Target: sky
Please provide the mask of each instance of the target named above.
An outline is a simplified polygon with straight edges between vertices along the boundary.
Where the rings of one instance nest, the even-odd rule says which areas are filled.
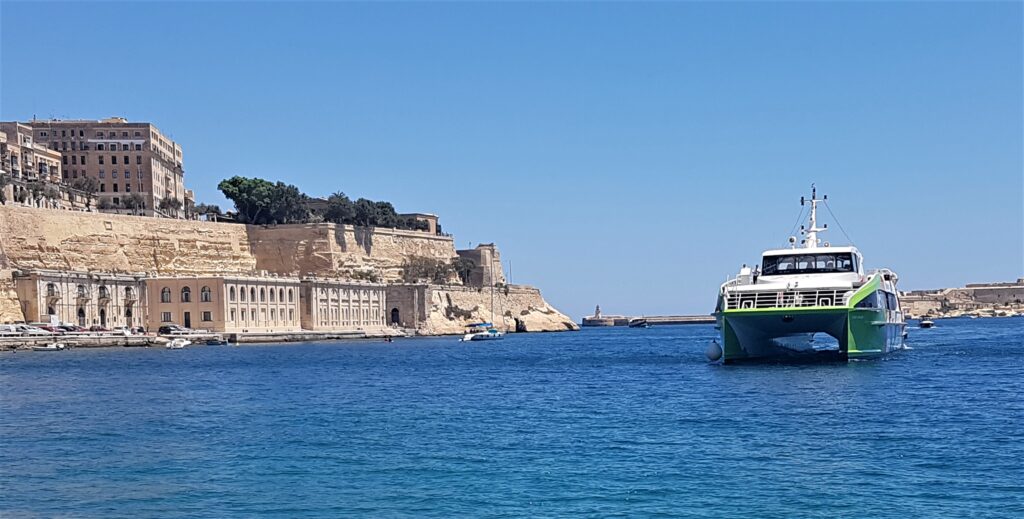
[[[317,197],[341,190],[350,196],[391,201],[400,212],[435,212],[460,249],[496,241],[513,282],[539,286],[550,303],[578,320],[600,304],[605,313],[644,315],[707,313],[713,309],[718,286],[743,263],[754,264],[763,249],[784,246],[812,183],[829,196],[831,210],[870,266],[896,269],[905,291],[1024,277],[1024,16],[1021,3],[335,3],[329,2],[27,3],[0,1],[0,119],[125,117],[153,123],[183,146],[186,181],[199,201],[231,207],[216,189],[218,181],[238,174],[288,182]],[[822,236],[838,246],[849,241],[825,212],[831,230]]]

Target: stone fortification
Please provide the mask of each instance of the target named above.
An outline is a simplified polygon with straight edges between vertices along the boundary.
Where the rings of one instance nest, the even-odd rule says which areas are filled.
[[[464,333],[468,324],[492,321],[491,290],[484,288],[450,285],[394,285],[388,288],[388,301],[393,317],[399,317],[398,323],[407,327],[416,327],[418,333],[429,335]],[[559,312],[546,302],[537,288],[521,285],[507,285],[495,289],[493,300],[493,324],[500,329],[512,332],[556,331],[579,330],[571,318]]]
[[[392,284],[401,279],[403,263],[413,255],[451,262],[457,256],[452,238],[420,232],[377,228],[362,228],[328,223],[273,226],[257,226],[52,210],[0,205],[0,270],[0,291],[0,322],[21,320],[21,310],[13,296],[12,269],[144,274],[150,276],[246,276],[263,271],[289,277],[312,275],[330,279],[373,279]],[[399,312],[402,321],[423,333],[460,333],[468,323],[490,318],[490,290],[460,286],[429,286],[418,291],[404,288],[418,285],[397,285],[388,291],[388,311],[404,306],[406,300],[419,302]],[[495,315],[505,315],[509,329],[515,329],[517,320],[521,329],[537,331],[576,329],[571,319],[548,306],[536,288],[517,286],[496,290]],[[489,258],[497,258],[497,251],[491,246]]]
[[[901,304],[907,313],[914,316],[955,316],[967,314],[979,315],[990,314],[997,315],[1008,311],[1017,312],[1024,311],[1024,277],[1013,282],[970,284],[963,288],[952,288],[903,292],[901,296]]]
[[[281,274],[304,275],[311,273],[321,276],[352,278],[372,274],[385,283],[401,280],[402,264],[406,258],[417,256],[446,261],[456,256],[452,238],[421,232],[382,228],[365,228],[329,223],[276,226],[251,226],[249,232],[252,251],[257,260],[259,269]]]

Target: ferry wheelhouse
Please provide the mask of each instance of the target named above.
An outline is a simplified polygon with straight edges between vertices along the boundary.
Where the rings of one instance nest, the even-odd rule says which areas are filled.
[[[809,226],[801,228],[802,240],[790,237],[790,248],[763,251],[760,266],[741,268],[739,274],[721,286],[715,313],[720,340],[708,348],[708,359],[727,363],[770,360],[845,360],[878,357],[903,347],[905,335],[905,323],[896,288],[898,276],[889,269],[865,270],[862,253],[854,246],[834,247],[818,238],[818,234],[827,230],[827,226],[817,227],[817,206],[828,198],[817,199],[813,187],[810,201],[801,198],[801,204],[810,203]]]

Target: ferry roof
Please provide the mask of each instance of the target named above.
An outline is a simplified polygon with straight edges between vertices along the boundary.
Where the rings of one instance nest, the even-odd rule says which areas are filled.
[[[766,250],[761,255],[766,256],[793,255],[806,254],[844,253],[853,253],[861,256],[860,252],[856,247],[850,246],[828,246],[826,247],[802,247]]]

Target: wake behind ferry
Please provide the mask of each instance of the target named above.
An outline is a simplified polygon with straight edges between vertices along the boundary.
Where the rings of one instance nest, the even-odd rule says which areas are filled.
[[[817,216],[818,203],[827,202],[827,196],[819,200],[813,185],[810,200],[801,199],[802,207],[809,202],[809,225],[801,228],[802,241],[790,236],[790,248],[763,251],[760,267],[742,267],[738,275],[721,285],[715,313],[716,327],[720,332],[720,342],[713,342],[706,351],[709,360],[727,363],[773,360],[847,360],[878,357],[903,347],[906,327],[898,297],[896,272],[884,268],[865,272],[862,253],[854,246],[835,247],[817,238],[828,226],[818,227]]]

